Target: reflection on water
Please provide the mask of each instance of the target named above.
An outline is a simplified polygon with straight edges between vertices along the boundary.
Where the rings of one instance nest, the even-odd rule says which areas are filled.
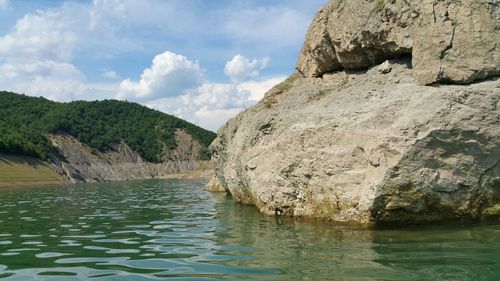
[[[357,230],[320,223],[303,222],[261,216],[254,208],[234,203],[223,195],[207,193],[201,189],[205,181],[169,181],[142,181],[80,185],[50,188],[6,189],[0,190],[0,277],[9,280],[213,280],[500,280],[500,226],[478,226],[465,229],[390,230],[380,231]]]

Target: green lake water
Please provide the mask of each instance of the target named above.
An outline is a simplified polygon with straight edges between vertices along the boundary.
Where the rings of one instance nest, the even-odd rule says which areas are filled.
[[[206,181],[190,180],[153,180],[36,188],[0,189],[0,280],[274,280],[500,280],[500,226],[445,227],[399,230],[357,230],[323,223],[303,222],[262,216],[255,208],[238,204],[222,194],[212,194],[201,190]]]

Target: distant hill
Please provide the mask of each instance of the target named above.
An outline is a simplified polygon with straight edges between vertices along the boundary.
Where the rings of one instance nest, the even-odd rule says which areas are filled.
[[[181,119],[134,103],[114,100],[94,101],[90,102],[80,101],[65,103],[54,102],[41,97],[39,98],[8,92],[0,92],[0,152],[12,154],[31,156],[50,162],[58,152],[49,139],[49,134],[59,134],[63,133],[73,137],[81,143],[90,147],[97,152],[105,152],[115,150],[117,145],[123,143],[127,145],[145,160],[149,162],[158,163],[163,162],[168,151],[174,150],[178,145],[175,135],[178,130],[183,130],[202,146],[197,155],[198,160],[206,160],[210,157],[208,147],[216,135],[212,132]]]

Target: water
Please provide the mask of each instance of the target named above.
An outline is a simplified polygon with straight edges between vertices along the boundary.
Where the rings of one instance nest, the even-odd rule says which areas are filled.
[[[0,279],[11,280],[210,280],[500,280],[500,226],[478,226],[466,228],[436,228],[421,230],[357,230],[320,223],[303,222],[261,216],[255,208],[234,203],[226,196],[203,192],[204,181],[142,181],[36,188],[0,189]]]

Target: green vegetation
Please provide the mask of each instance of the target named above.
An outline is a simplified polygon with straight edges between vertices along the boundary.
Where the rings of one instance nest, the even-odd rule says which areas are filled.
[[[274,107],[272,106],[278,103],[278,102],[276,97],[286,92],[292,88],[294,83],[297,79],[301,77],[301,75],[297,72],[295,72],[282,82],[273,87],[269,92],[267,92],[262,100],[262,105],[263,103],[264,107],[268,109]]]
[[[174,137],[176,129],[183,129],[204,147],[199,159],[205,160],[210,157],[207,148],[215,137],[215,133],[209,131],[183,120],[134,103],[113,100],[95,101],[91,102],[79,101],[67,103],[58,103],[42,98],[38,98],[7,92],[0,92],[0,152],[33,156],[43,160],[50,160],[50,155],[54,153],[54,149],[47,138],[48,133],[64,132],[73,136],[83,143],[95,149],[102,151],[112,150],[114,145],[122,141],[128,145],[145,159],[152,162],[160,162],[164,149],[174,149],[177,145]]]
[[[301,75],[297,72],[295,72],[282,82],[273,87],[267,94],[269,96],[273,96],[281,94],[291,89],[293,85],[293,84],[300,76]]]
[[[274,97],[265,98],[263,102],[265,108],[269,109],[273,107],[273,105],[277,103],[277,101],[275,97],[273,96]]]
[[[377,0],[375,4],[375,9],[380,12],[384,10],[385,6],[385,0]]]
[[[323,89],[316,91],[309,96],[309,101],[317,101],[319,100],[331,92],[331,89]]]
[[[342,87],[346,85],[349,81],[349,77],[346,73],[345,76],[343,76],[339,84],[340,87]]]

